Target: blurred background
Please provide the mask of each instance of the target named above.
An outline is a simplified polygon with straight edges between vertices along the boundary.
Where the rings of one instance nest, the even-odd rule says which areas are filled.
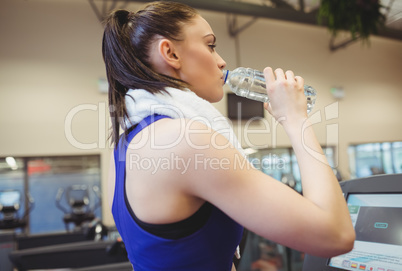
[[[147,1],[67,0],[0,0],[0,191],[16,190],[20,193],[18,216],[26,218],[27,224],[17,229],[18,233],[33,234],[57,232],[67,230],[63,218],[67,214],[60,205],[68,206],[67,192],[72,187],[80,185],[88,199],[85,205],[105,225],[113,227],[113,220],[108,206],[106,181],[112,148],[108,140],[110,123],[108,111],[106,75],[101,53],[102,19],[112,8],[124,8],[135,11]],[[339,181],[378,174],[402,173],[402,75],[402,0],[380,1],[385,26],[365,41],[341,29],[333,36],[324,17],[319,25],[317,18],[321,2],[317,0],[260,0],[228,1],[224,0],[206,1],[180,1],[193,5],[210,24],[217,38],[217,51],[227,63],[227,68],[248,67],[261,70],[267,66],[292,70],[318,91],[317,101],[310,115],[314,128]],[[267,113],[261,112],[254,117],[248,114],[248,102],[244,101],[242,113],[229,118],[238,137],[256,167],[301,193],[300,176],[294,154],[289,141],[282,128]],[[287,249],[255,236],[249,238],[255,245],[248,244],[250,253],[256,249],[259,256],[245,256],[243,270],[251,270],[250,264],[267,256],[276,268],[255,270],[294,270],[302,260],[302,254],[286,253]],[[229,116],[229,100],[226,96],[214,106],[225,116]],[[288,255],[279,261],[278,255]],[[231,91],[225,86],[225,93]]]

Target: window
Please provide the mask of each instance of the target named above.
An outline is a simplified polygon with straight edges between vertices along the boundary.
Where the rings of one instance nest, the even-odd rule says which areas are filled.
[[[295,153],[292,148],[276,148],[272,149],[261,149],[252,151],[248,150],[249,152],[249,160],[255,167],[263,172],[268,175],[286,184],[300,193],[302,192],[302,189],[300,172]],[[336,159],[335,154],[335,147],[323,147],[323,150],[329,163],[331,167],[334,167]]]
[[[383,174],[402,173],[402,142],[382,142],[380,143],[370,143],[351,145],[348,149],[349,161],[352,178],[360,178],[378,174]]]
[[[71,212],[72,208],[67,200],[68,192],[73,190],[70,188],[79,186],[81,193],[88,193],[87,198],[85,202],[85,206],[81,208],[83,212],[94,212],[95,217],[101,219],[100,192],[101,183],[100,170],[100,155],[87,155],[85,156],[39,157],[5,158],[0,158],[0,191],[11,190],[11,189],[20,191],[21,195],[21,208],[18,212],[18,216],[22,217],[26,209],[30,211],[27,216],[28,225],[26,230],[31,233],[39,233],[65,231],[66,227],[71,230],[75,225],[66,225],[63,219],[67,212]],[[13,158],[16,163],[11,163]],[[33,202],[29,202],[31,198]]]

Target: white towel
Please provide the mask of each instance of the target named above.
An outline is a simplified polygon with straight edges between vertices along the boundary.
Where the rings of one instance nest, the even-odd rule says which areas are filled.
[[[222,115],[211,103],[200,97],[190,90],[188,89],[184,90],[168,87],[166,89],[169,94],[165,93],[160,93],[152,94],[143,89],[130,89],[126,95],[126,106],[129,117],[130,118],[125,120],[125,124],[128,128],[138,123],[146,117],[155,114],[165,115],[175,119],[184,118],[201,122],[226,137],[226,139],[244,156],[245,156],[244,152],[227,118]]]

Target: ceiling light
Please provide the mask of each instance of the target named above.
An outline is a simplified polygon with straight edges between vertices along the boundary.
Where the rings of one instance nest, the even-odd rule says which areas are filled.
[[[18,168],[16,161],[14,157],[7,157],[5,158],[6,162],[11,169],[13,170],[17,170]]]

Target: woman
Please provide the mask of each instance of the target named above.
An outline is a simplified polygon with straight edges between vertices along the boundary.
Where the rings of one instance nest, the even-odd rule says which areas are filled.
[[[243,226],[263,237],[286,246],[318,256],[331,256],[351,251],[354,239],[354,232],[346,204],[337,181],[328,164],[311,156],[304,146],[322,153],[312,129],[308,124],[302,78],[294,75],[292,71],[273,70],[267,67],[264,71],[271,103],[264,106],[283,126],[293,145],[300,166],[304,196],[248,165],[230,127],[210,104],[223,98],[223,82],[222,69],[227,65],[215,50],[216,38],[209,24],[193,9],[185,5],[171,2],[156,2],[135,13],[122,10],[115,11],[106,19],[103,43],[103,52],[109,84],[109,99],[113,128],[112,136],[116,149],[111,163],[110,184],[110,203],[116,224],[126,246],[130,260],[135,270],[188,270],[229,271],[232,267],[232,258],[241,237]],[[124,132],[119,142],[119,126]]]

